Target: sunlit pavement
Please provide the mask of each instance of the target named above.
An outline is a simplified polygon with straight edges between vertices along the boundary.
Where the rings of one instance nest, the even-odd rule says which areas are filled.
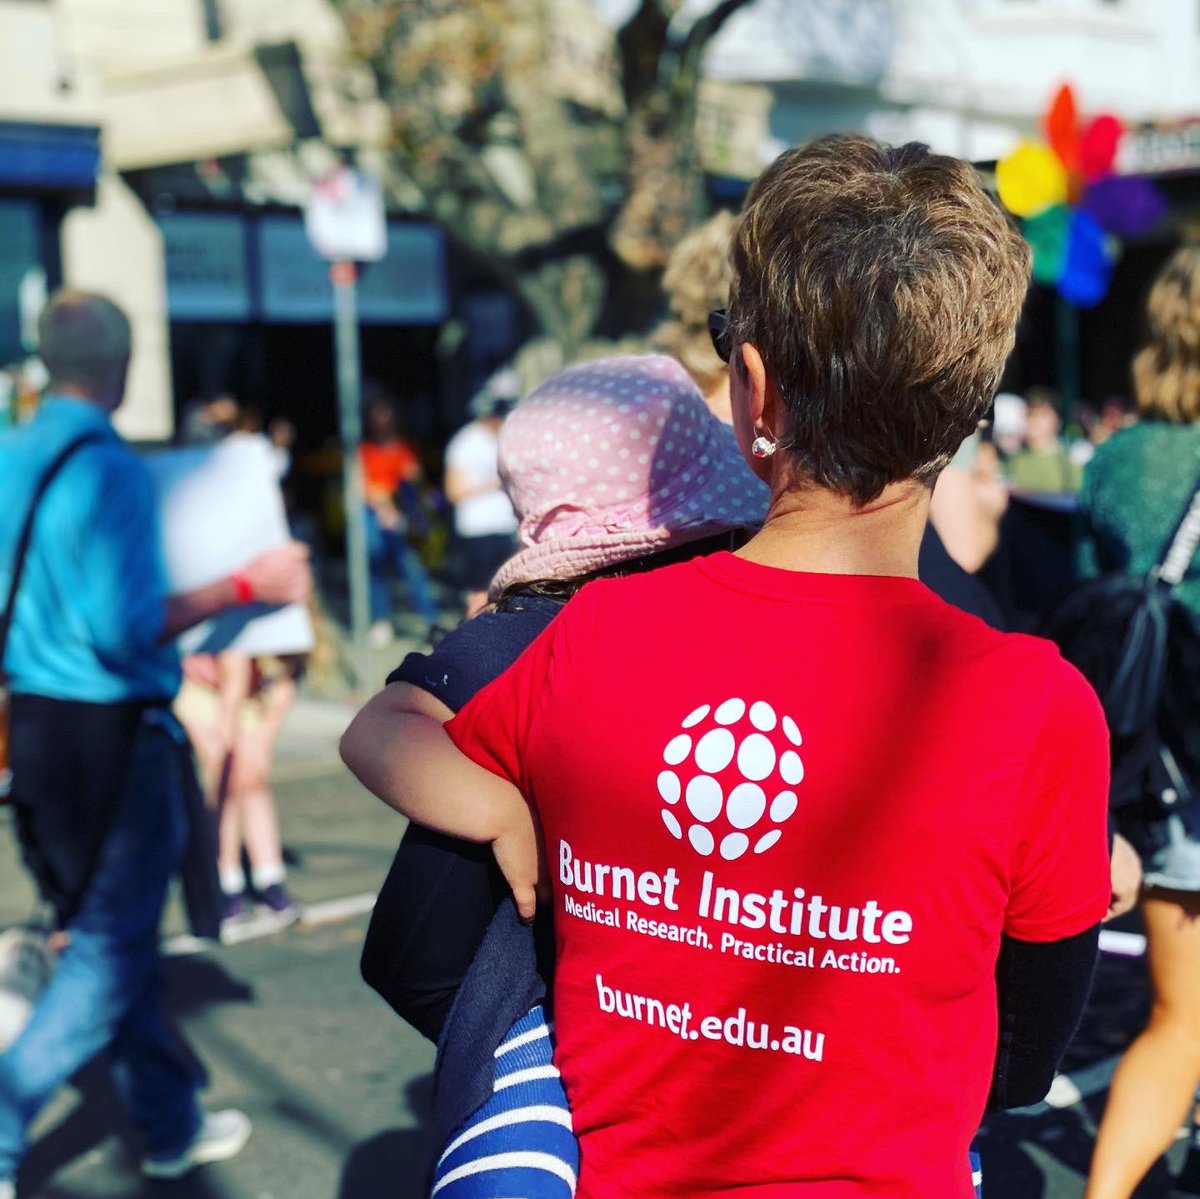
[[[141,1183],[136,1175],[130,1132],[101,1067],[90,1068],[51,1107],[38,1123],[38,1141],[25,1170],[26,1194],[81,1198],[152,1195],[202,1199],[413,1199],[422,1196],[432,1145],[425,1123],[431,1092],[432,1047],[398,1020],[358,978],[357,959],[366,922],[364,898],[380,884],[403,826],[401,820],[358,788],[335,762],[336,739],[350,711],[345,705],[303,705],[280,757],[277,786],[286,843],[296,859],[289,881],[315,920],[278,934],[191,952],[178,910],[171,911],[167,928],[169,993],[173,1011],[211,1071],[210,1107],[239,1106],[251,1115],[256,1129],[247,1150],[232,1162],[206,1168],[183,1183]],[[990,1119],[981,1137],[986,1199],[1078,1199],[1112,1063],[1145,1017],[1144,960],[1105,955],[1092,1005],[1052,1098],[1059,1104]],[[0,840],[0,924],[27,915],[29,896],[13,861],[9,838]],[[1171,1195],[1161,1171],[1142,1189],[1142,1199]]]
[[[421,1123],[429,1104],[433,1047],[401,1023],[358,978],[358,957],[366,924],[361,898],[379,887],[404,826],[402,820],[359,788],[336,761],[336,741],[351,711],[347,706],[309,701],[300,706],[279,756],[276,789],[291,869],[289,886],[320,922],[259,939],[187,953],[181,912],[173,905],[167,920],[169,998],[174,1015],[212,1074],[205,1102],[211,1108],[241,1106],[255,1123],[248,1149],[230,1163],[204,1168],[182,1183],[144,1183],[136,1175],[133,1139],[101,1063],[88,1069],[49,1108],[37,1125],[35,1146],[22,1173],[23,1195],[77,1197],[167,1195],[188,1199],[299,1199],[353,1196],[410,1199],[421,1195],[431,1146]],[[0,924],[28,916],[32,896],[15,861],[11,837],[0,833]],[[359,916],[339,917],[348,908]]]
[[[244,1153],[230,1162],[205,1168],[181,1183],[144,1183],[137,1177],[129,1130],[102,1069],[91,1068],[39,1124],[42,1136],[27,1163],[25,1178],[33,1195],[72,1197],[154,1195],[198,1199],[326,1199],[355,1196],[364,1199],[418,1199],[432,1146],[422,1122],[429,1103],[433,1048],[396,1019],[357,979],[357,957],[366,921],[361,919],[171,960],[169,967],[171,1006],[210,1070],[212,1083],[205,1100],[210,1107],[240,1106],[254,1121],[254,1133]]]

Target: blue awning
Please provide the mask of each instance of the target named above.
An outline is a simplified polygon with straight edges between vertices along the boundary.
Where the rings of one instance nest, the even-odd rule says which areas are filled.
[[[0,121],[0,186],[60,190],[86,189],[93,187],[100,172],[101,160],[98,127],[54,124],[7,122]]]

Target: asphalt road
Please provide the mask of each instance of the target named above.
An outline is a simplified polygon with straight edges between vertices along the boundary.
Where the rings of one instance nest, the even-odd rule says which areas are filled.
[[[142,1183],[134,1172],[132,1138],[102,1068],[92,1068],[45,1114],[24,1177],[28,1195],[77,1199],[141,1196],[184,1199],[420,1199],[433,1147],[426,1123],[431,1094],[432,1047],[397,1020],[358,980],[356,963],[366,918],[359,918],[169,961],[171,1008],[211,1071],[210,1107],[239,1106],[252,1117],[256,1129],[248,1148],[233,1162],[207,1168],[181,1184]],[[987,1199],[1079,1199],[1095,1127],[1105,1097],[1102,1089],[1076,1104],[990,1118],[981,1135]],[[1123,1046],[1145,1009],[1140,963],[1108,957],[1103,965],[1099,991],[1067,1065],[1086,1084],[1089,1067],[1108,1062]],[[1161,1172],[1143,1188],[1143,1196],[1163,1199],[1171,1193]],[[1183,1144],[1171,1155],[1177,1167]]]
[[[133,1168],[132,1139],[101,1062],[90,1068],[50,1106],[37,1125],[37,1140],[22,1177],[24,1195],[86,1199],[151,1195],[181,1199],[412,1199],[421,1197],[433,1147],[426,1124],[431,1094],[432,1047],[398,1020],[358,979],[357,958],[367,918],[361,914],[339,919],[332,901],[363,896],[379,886],[403,824],[331,764],[338,714],[332,711],[303,722],[281,763],[277,787],[286,840],[296,862],[291,881],[296,894],[333,922],[300,927],[269,937],[168,959],[171,1009],[211,1071],[210,1107],[239,1106],[250,1114],[256,1129],[247,1150],[232,1162],[207,1168],[183,1183],[143,1184]],[[1112,1063],[1145,1019],[1144,963],[1138,958],[1105,956],[1089,1011],[1048,1106],[989,1119],[981,1134],[986,1199],[1079,1199]],[[26,914],[29,901],[6,836],[0,836],[0,925]],[[1165,1172],[1157,1171],[1138,1199],[1164,1199],[1171,1194]],[[179,914],[171,912],[167,933],[180,932]],[[1181,1141],[1171,1155],[1176,1168],[1184,1148]]]
[[[432,1047],[400,1023],[358,980],[356,962],[366,920],[360,919],[221,949],[213,953],[172,959],[169,964],[170,1004],[187,1036],[209,1069],[212,1082],[205,1101],[210,1108],[237,1106],[250,1115],[255,1130],[247,1149],[233,1161],[207,1168],[180,1183],[145,1183],[135,1173],[131,1133],[100,1064],[88,1070],[39,1122],[40,1137],[23,1170],[24,1194],[67,1199],[142,1196],[188,1199],[419,1199],[433,1145],[423,1126],[431,1091]]]

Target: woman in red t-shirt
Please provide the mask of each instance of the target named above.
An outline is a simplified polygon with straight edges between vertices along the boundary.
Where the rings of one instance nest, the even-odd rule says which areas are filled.
[[[418,823],[491,845],[523,912],[533,912],[538,884],[554,915],[556,1056],[581,1144],[580,1197],[755,1195],[759,1199],[968,1199],[967,1149],[986,1104],[994,1066],[1015,1050],[1008,1036],[998,1046],[996,965],[1003,941],[1073,949],[1090,962],[1110,894],[1106,839],[1107,735],[1095,695],[1048,643],[998,633],[941,602],[917,581],[917,555],[934,480],[984,413],[1009,350],[1028,281],[1029,251],[965,164],[913,145],[892,149],[854,137],[824,139],[782,156],[753,187],[735,235],[729,314],[714,314],[714,339],[729,362],[734,429],[744,456],[772,493],[764,528],[740,550],[585,587],[519,660],[445,725],[416,698],[401,717],[381,793]],[[1084,1001],[1073,986],[1044,1010],[1062,1045]],[[591,443],[548,445],[546,469],[568,470]]]

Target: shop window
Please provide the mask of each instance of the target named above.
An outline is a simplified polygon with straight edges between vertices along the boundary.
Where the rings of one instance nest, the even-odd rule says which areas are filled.
[[[20,360],[32,346],[32,325],[45,290],[41,258],[41,222],[37,204],[31,200],[0,199],[0,368]]]

